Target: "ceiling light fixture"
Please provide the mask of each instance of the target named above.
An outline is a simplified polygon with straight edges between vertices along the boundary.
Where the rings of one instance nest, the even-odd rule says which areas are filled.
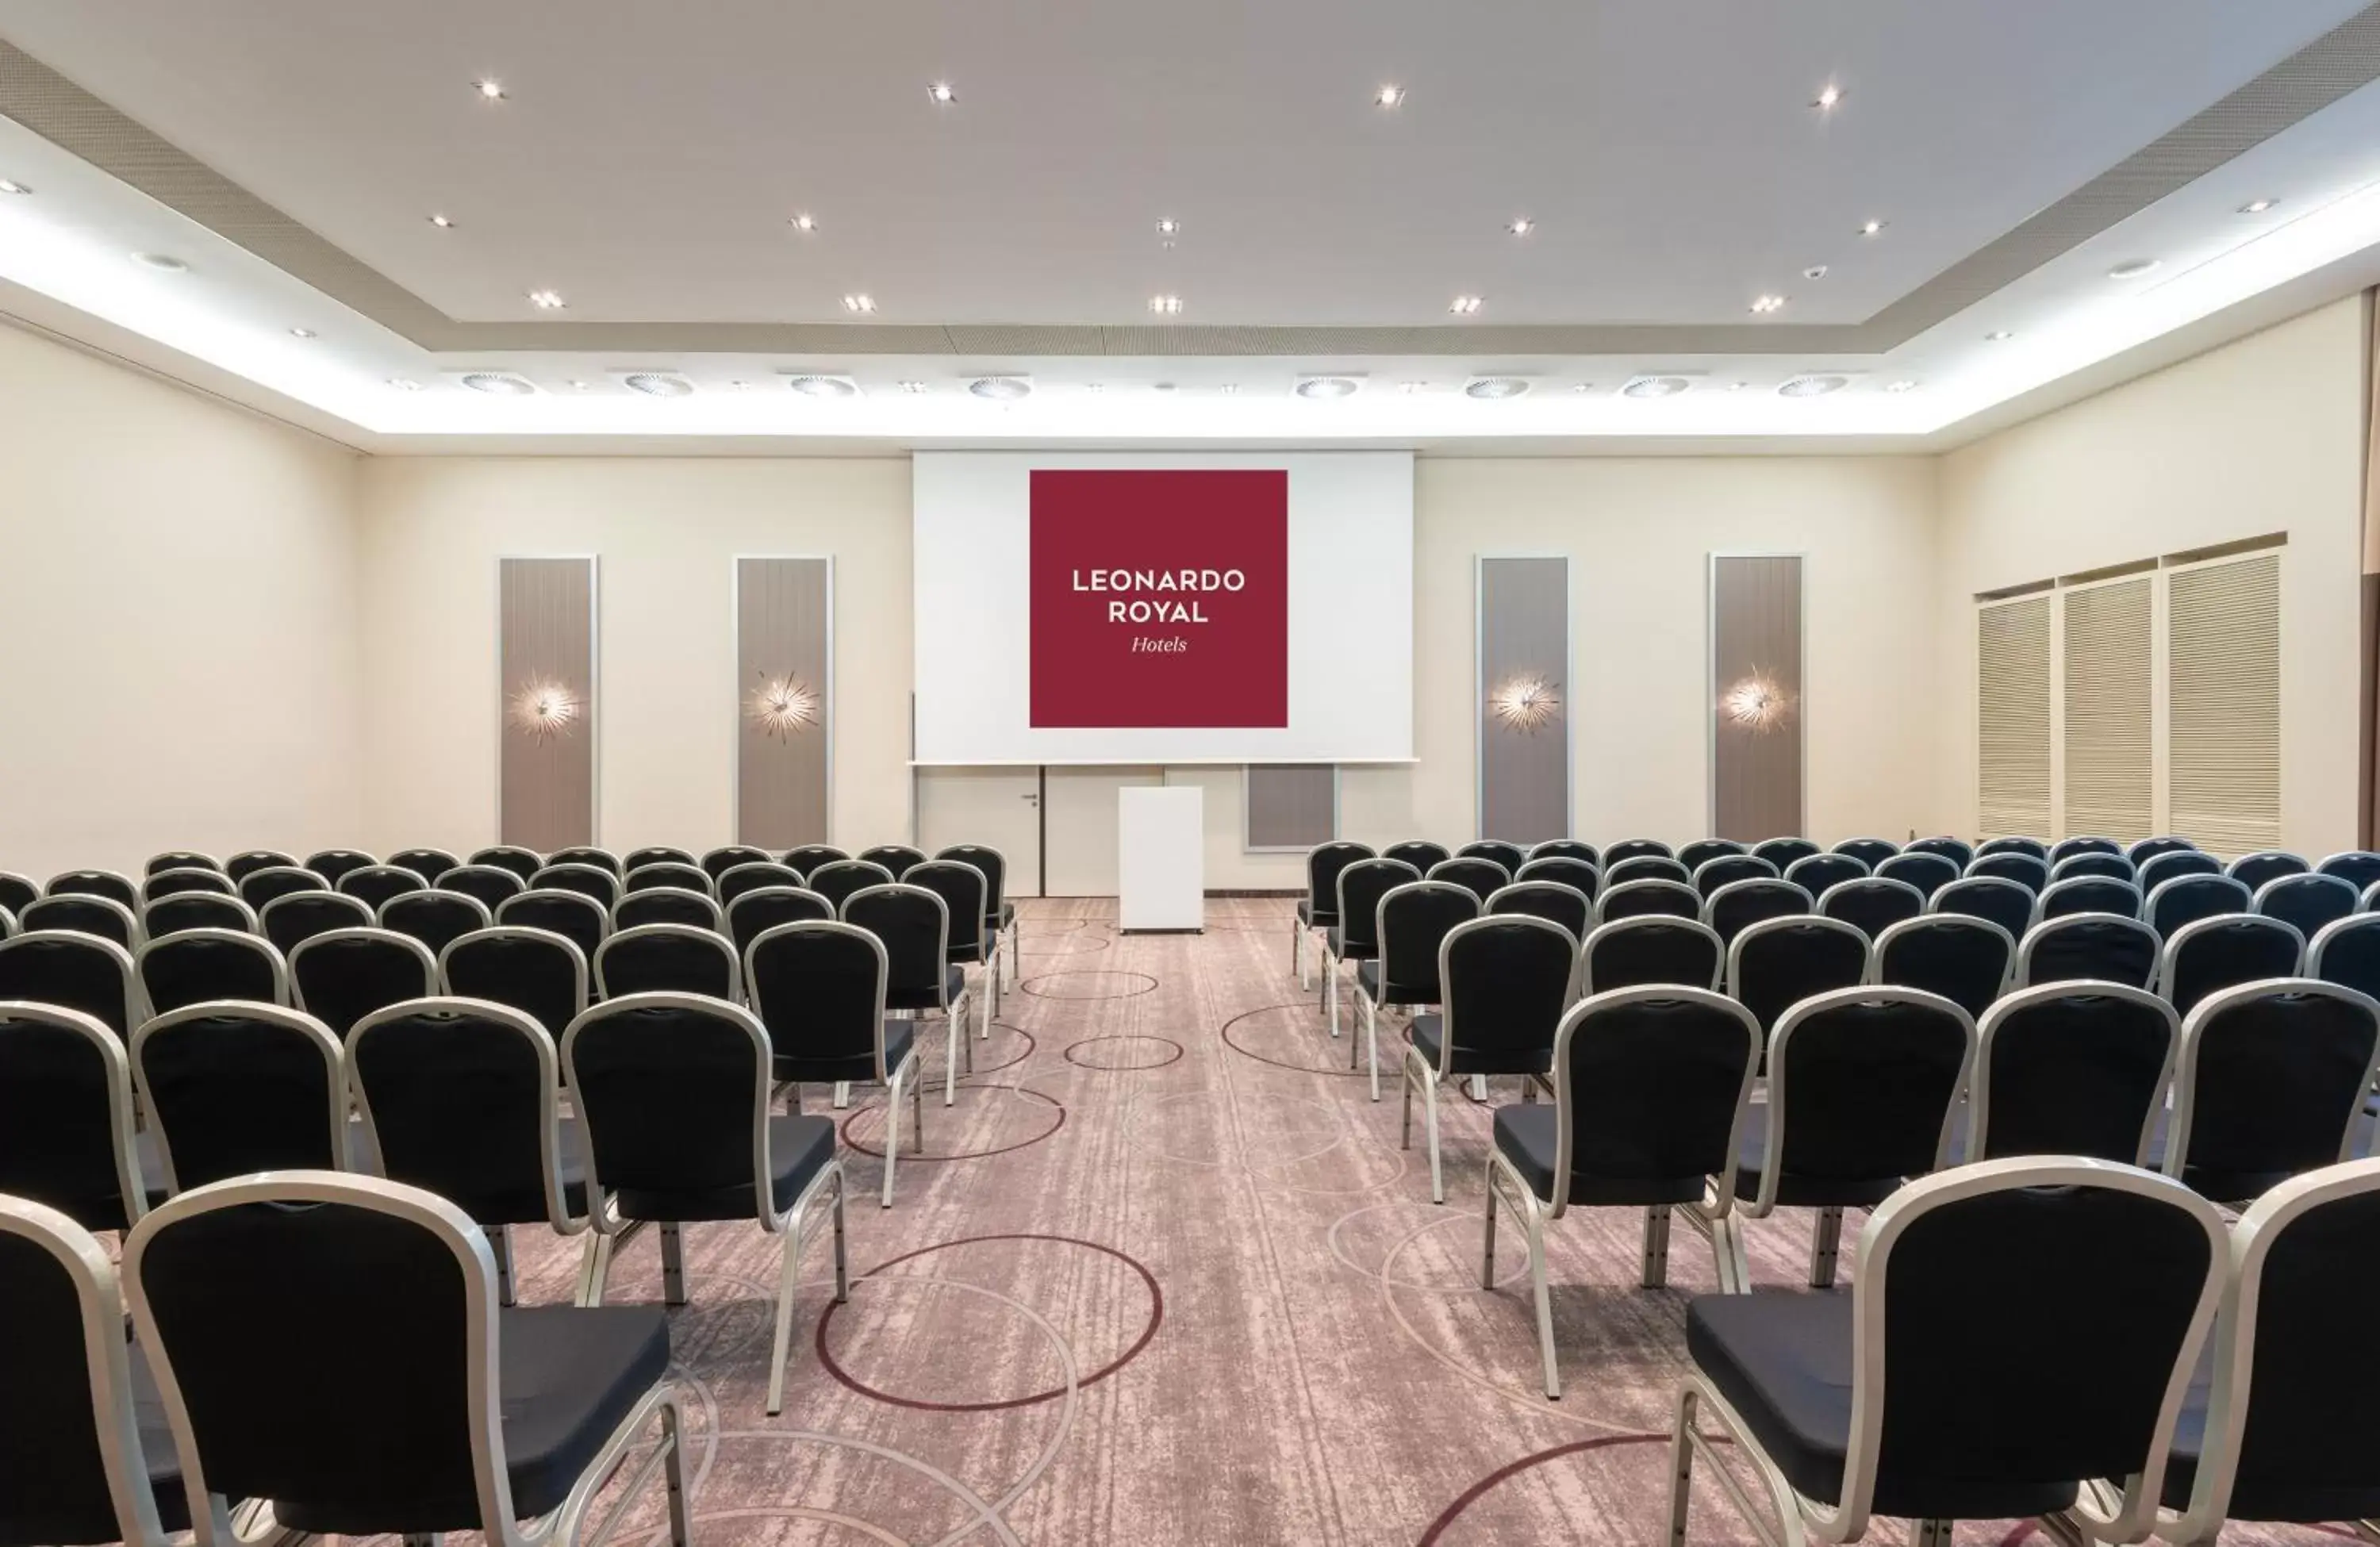
[[[1825,396],[1840,390],[1848,384],[1848,377],[1833,374],[1801,374],[1789,379],[1777,388],[1779,396],[1792,398],[1806,398]]]
[[[953,105],[956,100],[954,88],[947,81],[934,81],[927,89],[929,101],[939,106]]]
[[[1475,295],[1457,295],[1449,305],[1448,310],[1451,313],[1466,316],[1475,314],[1483,308],[1484,301],[1481,297]]]
[[[1171,217],[1160,218],[1155,223],[1158,233],[1161,236],[1170,238],[1178,235],[1180,228],[1179,221]]]
[[[846,311],[862,314],[874,313],[878,305],[870,295],[864,293],[853,293],[843,296],[841,304]]]
[[[659,372],[638,372],[626,374],[622,379],[624,384],[632,390],[650,396],[675,398],[692,396],[696,390],[693,383],[682,376],[674,373]]]
[[[1400,393],[1406,395],[1415,395],[1425,390],[1427,383],[1417,380],[1407,380],[1399,384]]]
[[[293,326],[288,331],[292,336],[303,340],[311,340],[318,336],[316,331],[303,326]]]
[[[1520,217],[1508,222],[1505,228],[1510,235],[1518,238],[1528,236],[1535,228],[1536,223],[1528,217]]]
[[[1919,384],[1913,379],[1900,379],[1887,384],[1885,390],[1889,393],[1896,394],[1905,393],[1915,389]]]
[[[1532,383],[1525,378],[1505,375],[1475,378],[1466,384],[1464,390],[1466,396],[1482,400],[1501,400],[1514,398],[1526,395],[1531,389]]]
[[[428,217],[429,223],[439,229],[454,229],[456,224],[453,219],[442,213],[434,213]]]
[[[2119,262],[2109,269],[2107,276],[2113,280],[2126,281],[2144,276],[2161,266],[2161,261],[2154,258],[2141,258]]]
[[[819,374],[795,374],[788,378],[788,384],[794,392],[808,396],[820,398],[849,398],[860,395],[856,381],[847,376]]]
[[[2264,213],[2272,209],[2280,201],[2270,197],[2263,197],[2251,201],[2240,207],[2239,213],[2252,215]],[[18,189],[11,191],[24,191]]]
[[[1151,297],[1148,307],[1152,313],[1162,315],[1177,315],[1182,311],[1184,303],[1180,295],[1162,294]]]
[[[507,94],[499,81],[492,79],[483,79],[472,82],[473,89],[483,101],[493,102],[506,100]]]
[[[28,186],[10,179],[0,178],[0,194],[14,195],[30,195],[33,190]]]
[[[1033,390],[1031,380],[1025,376],[1002,375],[978,378],[969,383],[968,389],[971,395],[994,401],[1012,402],[1028,397]]]
[[[917,380],[905,380],[899,384],[901,389],[905,395],[924,395],[929,390],[927,383]]]
[[[807,213],[801,213],[790,217],[789,224],[795,229],[805,234],[814,234],[818,228],[818,224],[814,216]]]
[[[423,390],[422,384],[414,380],[404,378],[390,378],[386,384],[400,391],[410,392],[418,392]]]
[[[1845,93],[1837,84],[1830,82],[1821,88],[1810,105],[1823,112],[1830,111],[1839,105]]]
[[[1786,304],[1787,297],[1776,294],[1765,294],[1755,298],[1749,307],[1752,311],[1760,314],[1767,314],[1778,311]]]
[[[188,273],[188,265],[185,261],[169,254],[154,252],[135,252],[130,255],[133,261],[144,266],[161,273],[173,274]]]
[[[1824,264],[1815,264],[1805,268],[1803,273],[1804,278],[1813,281],[1822,280],[1829,272],[1828,266]]]
[[[1399,84],[1382,84],[1374,94],[1373,102],[1377,107],[1385,110],[1392,110],[1401,106],[1405,97],[1405,89]]]
[[[1592,391],[1594,383],[1587,381],[1582,381],[1573,384],[1571,390],[1575,394],[1585,394]]]
[[[584,391],[590,390],[592,384],[586,380],[573,379],[566,384],[575,391]]]
[[[1674,375],[1644,375],[1631,378],[1620,390],[1622,396],[1639,399],[1661,398],[1683,394],[1691,388],[1692,383],[1689,378]]]
[[[538,289],[528,293],[528,298],[536,309],[551,311],[565,309],[567,303],[558,292],[551,289]]]
[[[500,372],[476,372],[463,374],[460,378],[462,384],[476,391],[497,396],[522,396],[532,395],[537,391],[534,384],[527,379],[515,373]]]
[[[1318,375],[1301,378],[1293,389],[1296,396],[1314,401],[1330,401],[1351,397],[1360,390],[1362,384],[1358,378],[1343,375]]]
[[[1986,342],[2005,342],[2013,338],[2014,335],[2010,331],[2003,329],[1991,331],[1985,335]]]
[[[1864,238],[1876,238],[1888,226],[1885,221],[1872,218],[1863,223],[1857,233]]]
[[[1726,390],[1731,393],[1740,392],[1749,388],[1752,384],[1748,381],[1740,380],[1730,383]]]

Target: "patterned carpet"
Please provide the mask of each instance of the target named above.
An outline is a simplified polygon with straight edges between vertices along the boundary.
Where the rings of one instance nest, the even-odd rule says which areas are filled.
[[[1665,1534],[1667,1427],[1682,1355],[1684,1299],[1715,1288],[1707,1249],[1681,1223],[1673,1236],[1669,1290],[1637,1288],[1639,1215],[1574,1212],[1548,1232],[1563,1401],[1543,1399],[1519,1234],[1503,1222],[1495,1292],[1476,1286],[1488,1114],[1456,1095],[1443,1117],[1449,1202],[1432,1206],[1424,1151],[1401,1151],[1393,1074],[1377,1107],[1288,972],[1286,901],[1210,900],[1206,935],[1118,937],[1111,901],[1025,904],[1022,973],[953,1109],[940,1106],[940,1038],[929,1040],[925,1156],[902,1155],[895,1208],[878,1209],[880,1097],[857,1100],[844,1127],[851,1186],[851,1301],[829,1313],[829,1248],[821,1236],[807,1260],[784,1414],[763,1416],[775,1245],[752,1226],[690,1226],[686,1242],[692,1305],[673,1315],[674,1354],[697,1394],[689,1458],[699,1543],[1126,1544],[1661,1543]],[[1809,1217],[1791,1212],[1751,1227],[1755,1274],[1764,1288],[1803,1293]],[[576,1248],[525,1229],[516,1233],[525,1304],[567,1300]],[[612,1304],[659,1299],[658,1250],[648,1236],[625,1250],[611,1274]],[[1714,1485],[1697,1484],[1692,1541],[1750,1541]],[[2029,1528],[2006,1522],[1961,1525],[1961,1547],[2013,1547]],[[638,1542],[660,1516],[647,1500],[612,1538]],[[1904,1541],[1904,1524],[1888,1520],[1872,1539]]]

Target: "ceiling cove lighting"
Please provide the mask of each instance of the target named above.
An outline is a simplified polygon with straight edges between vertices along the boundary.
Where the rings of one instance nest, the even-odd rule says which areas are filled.
[[[528,293],[527,298],[536,309],[550,311],[565,309],[567,303],[558,292],[552,289],[537,289]]]
[[[1450,313],[1467,316],[1478,313],[1485,303],[1482,297],[1468,294],[1456,296],[1447,308]]]
[[[2142,277],[2155,271],[2161,266],[2161,261],[2154,258],[2143,258],[2126,261],[2116,264],[2107,271],[2107,277],[2113,280],[2127,281]]]
[[[844,295],[841,302],[843,309],[849,312],[859,314],[871,314],[877,311],[877,304],[872,296],[866,293],[854,293]]]
[[[1506,375],[1480,377],[1472,380],[1463,387],[1466,396],[1482,400],[1505,400],[1523,396],[1530,391],[1532,384],[1525,378]]]
[[[1293,388],[1295,395],[1307,400],[1327,401],[1346,399],[1360,391],[1362,384],[1359,378],[1343,375],[1318,375],[1301,378]]]
[[[948,81],[934,81],[928,86],[927,91],[929,101],[938,106],[947,106],[954,104],[956,98],[954,88]]]
[[[1033,386],[1029,377],[1003,375],[977,378],[969,383],[967,391],[975,396],[1000,402],[1014,402],[1028,397],[1032,394]]]
[[[846,376],[805,373],[789,376],[787,384],[794,392],[810,397],[834,399],[850,398],[859,396],[859,389],[856,380]]]
[[[459,379],[464,385],[476,391],[497,396],[522,396],[533,395],[537,389],[528,379],[515,373],[500,372],[476,372],[463,374]]]
[[[31,188],[12,179],[0,178],[0,194],[24,196],[30,195],[33,191]]]
[[[1620,389],[1621,396],[1637,399],[1652,399],[1669,397],[1686,393],[1693,386],[1690,378],[1674,375],[1640,375],[1630,379]]]
[[[690,396],[697,391],[693,383],[681,375],[659,372],[638,372],[626,374],[622,379],[624,384],[632,390],[650,396],[676,398]]]
[[[1162,294],[1151,297],[1148,307],[1152,313],[1160,315],[1179,315],[1183,310],[1183,299],[1179,295]]]
[[[1848,384],[1848,377],[1831,374],[1802,374],[1789,379],[1777,388],[1779,396],[1790,398],[1807,398],[1826,396],[1840,390]]]
[[[2272,209],[2280,201],[2270,197],[2265,197],[2251,201],[2240,207],[2239,213],[2252,215],[2261,214]],[[21,189],[10,189],[14,191],[25,191]]]
[[[1378,88],[1372,99],[1375,106],[1383,110],[1391,110],[1401,107],[1405,99],[1406,91],[1402,85],[1388,83]]]
[[[471,82],[473,89],[480,99],[487,102],[500,102],[507,99],[507,94],[500,82],[492,79],[482,79]]]

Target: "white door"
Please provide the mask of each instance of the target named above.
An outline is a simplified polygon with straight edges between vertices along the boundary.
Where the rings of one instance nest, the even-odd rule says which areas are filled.
[[[1010,900],[1034,896],[1039,893],[1038,858],[1040,838],[1038,770],[1032,767],[943,768],[924,768],[917,771],[917,844],[929,854],[961,842],[984,845],[999,850],[1006,861],[1005,896]]]
[[[1048,895],[1075,897],[1116,896],[1119,891],[1118,790],[1126,786],[1158,786],[1165,781],[1162,768],[1052,767],[1048,770]]]

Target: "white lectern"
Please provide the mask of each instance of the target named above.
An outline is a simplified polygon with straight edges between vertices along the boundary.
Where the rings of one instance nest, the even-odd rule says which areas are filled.
[[[1203,790],[1197,786],[1125,786],[1119,791],[1120,929],[1124,932],[1198,932],[1203,931]]]

